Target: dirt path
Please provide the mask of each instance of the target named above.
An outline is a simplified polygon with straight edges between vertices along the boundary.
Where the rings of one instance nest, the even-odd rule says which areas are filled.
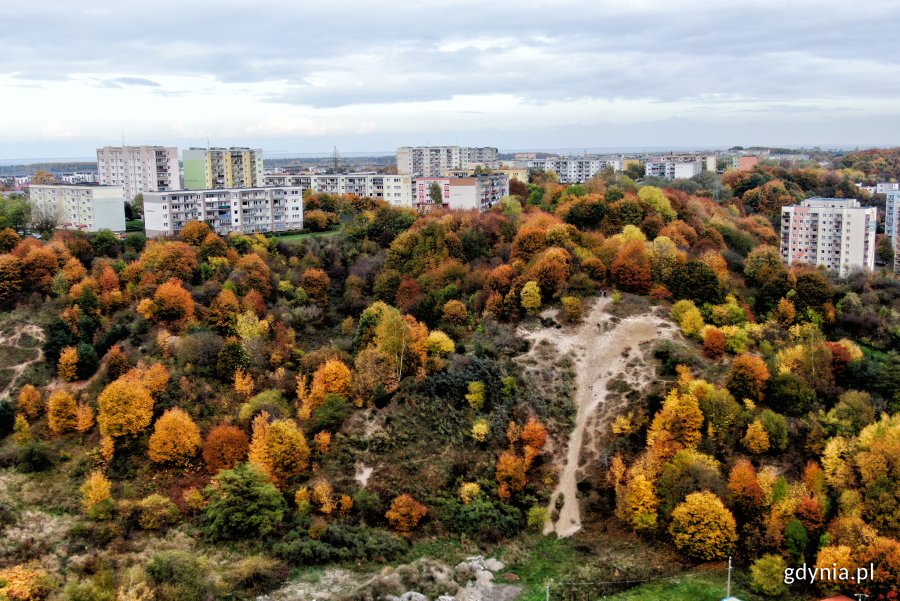
[[[44,331],[40,326],[33,324],[21,324],[14,327],[12,332],[0,334],[0,345],[7,346],[11,346],[23,350],[34,351],[35,357],[15,365],[5,366],[15,373],[10,379],[9,383],[4,390],[0,391],[0,398],[6,398],[14,388],[22,374],[29,365],[43,360],[43,354],[41,346],[45,339]],[[27,335],[38,341],[38,344],[32,347],[26,346],[21,346],[21,339],[23,335]]]
[[[593,305],[582,323],[575,327],[559,329],[545,328],[533,331],[520,327],[519,334],[532,342],[532,349],[542,342],[554,345],[561,357],[571,352],[575,367],[577,382],[575,400],[577,411],[574,429],[571,433],[561,468],[559,482],[551,496],[544,531],[546,535],[553,532],[562,537],[572,535],[582,527],[577,492],[577,485],[583,462],[582,454],[587,430],[596,431],[605,427],[624,407],[624,403],[606,404],[607,384],[612,377],[621,374],[631,383],[638,385],[645,383],[651,375],[639,370],[630,371],[626,364],[642,343],[670,336],[669,326],[659,318],[648,313],[617,320],[604,311],[611,299],[602,298]],[[564,502],[554,523],[554,510],[561,495]],[[591,455],[598,455],[597,440],[591,440]]]

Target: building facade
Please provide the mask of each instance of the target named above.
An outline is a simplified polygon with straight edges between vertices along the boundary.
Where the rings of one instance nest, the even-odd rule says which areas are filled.
[[[398,173],[419,177],[440,177],[445,171],[453,169],[463,169],[480,165],[490,167],[495,167],[498,160],[499,152],[497,148],[492,147],[429,146],[427,147],[402,147],[397,150],[397,167]]]
[[[410,176],[368,173],[349,174],[316,175],[306,174],[265,174],[264,181],[266,186],[281,186],[298,187],[304,190],[334,194],[353,194],[363,197],[370,197],[383,199],[393,206],[412,207],[412,185]]]
[[[645,177],[657,177],[664,178],[668,180],[679,179],[688,179],[702,172],[706,160],[681,160],[665,158],[654,158],[646,161],[644,165],[645,173]]]
[[[303,194],[299,187],[257,187],[249,188],[195,190],[184,190],[147,193],[144,197],[144,212],[145,230],[148,237],[177,235],[186,223],[193,220],[206,222],[221,236],[231,232],[262,233],[295,231],[303,229]]]
[[[843,277],[858,269],[874,269],[877,211],[876,207],[862,207],[856,199],[815,198],[804,200],[800,205],[782,207],[781,224],[781,254],[787,264],[804,263],[823,266]]]
[[[469,177],[421,177],[416,179],[413,185],[415,209],[424,213],[443,208],[458,210],[477,210],[481,212],[488,210],[499,202],[502,197],[509,195],[509,181],[506,174],[494,174]],[[432,196],[432,189],[435,184],[441,189],[441,201],[439,205]]]
[[[552,157],[550,158],[529,160],[527,164],[529,168],[555,172],[559,177],[559,183],[569,185],[583,183],[604,169],[611,168],[615,171],[623,171],[623,159],[618,159],[595,157],[580,157],[574,158]]]
[[[122,186],[127,200],[131,201],[139,193],[154,191],[174,190],[180,188],[180,177],[178,151],[176,147],[152,146],[128,146],[116,147],[108,146],[97,150],[97,181],[102,185],[115,185]]]
[[[106,229],[122,233],[126,229],[124,205],[126,200],[125,192],[122,186],[104,186],[93,184],[42,184],[29,186],[29,198],[34,210],[55,216],[58,220],[59,228],[94,232]]]
[[[885,217],[885,233],[890,239],[895,252],[895,256],[893,268],[894,271],[900,273],[900,256],[898,256],[898,248],[900,248],[900,215],[900,190],[893,190],[886,193]]]
[[[183,160],[184,189],[195,190],[260,187],[264,185],[264,175],[263,154],[261,149],[255,149],[234,147],[230,148],[197,148],[193,147],[184,151]]]

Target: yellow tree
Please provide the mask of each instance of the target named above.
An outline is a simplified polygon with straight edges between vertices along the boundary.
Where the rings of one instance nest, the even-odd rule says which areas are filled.
[[[533,280],[529,280],[523,287],[520,293],[520,303],[523,309],[530,314],[535,314],[541,308],[541,293],[538,284]]]
[[[309,419],[313,411],[323,403],[328,394],[335,394],[347,398],[351,395],[351,372],[345,363],[338,359],[329,359],[314,372],[309,393],[301,397],[302,405],[299,413],[300,419]]]
[[[642,473],[633,474],[624,487],[620,487],[616,492],[617,501],[616,508],[616,515],[636,531],[646,531],[655,529],[657,522],[657,510],[659,506],[659,500],[655,493],[652,482]]]
[[[251,374],[247,373],[243,369],[239,368],[235,371],[234,380],[234,388],[236,392],[245,398],[252,396],[254,388],[254,381]]]
[[[94,426],[94,411],[92,407],[85,403],[79,403],[76,409],[76,429],[79,433],[83,434],[89,431]]]
[[[309,467],[310,450],[303,434],[292,419],[275,420],[268,424],[269,414],[263,410],[253,421],[253,432],[249,454],[250,461],[260,466],[270,477],[275,485],[281,487],[298,476]]]
[[[26,384],[21,390],[18,397],[17,410],[25,415],[27,418],[32,420],[38,417],[44,408],[40,392],[36,387],[30,384]]]
[[[102,434],[112,438],[135,435],[151,424],[154,402],[152,397],[145,387],[137,383],[120,379],[109,384],[101,393],[98,399],[99,410],[98,421]]]
[[[51,394],[48,401],[48,424],[51,432],[58,435],[74,431],[77,425],[77,409],[74,397],[67,391],[60,390]]]
[[[88,475],[80,489],[82,496],[82,507],[86,513],[91,511],[93,508],[107,500],[112,498],[111,491],[111,483],[101,470],[95,470]]]
[[[770,448],[770,442],[768,434],[764,426],[760,420],[756,419],[748,426],[747,431],[741,442],[744,447],[750,452],[757,455],[767,452]]]
[[[201,445],[201,436],[198,426],[185,411],[176,407],[165,412],[157,421],[149,441],[148,453],[151,460],[157,463],[183,463],[195,456]]]
[[[672,519],[669,530],[677,547],[696,559],[710,561],[725,558],[733,552],[737,539],[736,524],[733,516],[716,495],[708,491],[690,493],[672,512]]]
[[[68,382],[72,382],[77,380],[78,353],[76,348],[70,346],[65,348],[61,351],[58,363],[58,374],[61,379]]]
[[[673,457],[679,450],[696,446],[702,438],[701,429],[703,422],[703,415],[696,397],[688,392],[680,393],[677,388],[671,390],[664,402],[662,407],[656,414],[648,431],[647,445],[653,461],[658,461],[659,466]]]

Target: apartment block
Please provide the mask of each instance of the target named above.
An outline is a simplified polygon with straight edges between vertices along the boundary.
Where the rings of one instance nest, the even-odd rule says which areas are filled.
[[[104,229],[121,232],[126,230],[124,205],[126,200],[125,192],[122,186],[104,186],[93,184],[44,184],[29,186],[29,198],[34,210],[57,215],[60,229],[71,229],[94,232]]]
[[[471,210],[486,211],[498,203],[500,199],[509,194],[509,180],[505,174],[489,174],[470,177],[421,177],[416,179],[413,185],[414,203],[417,210],[424,213],[441,208],[447,208],[455,210]],[[433,184],[437,184],[440,188],[442,195],[442,199],[440,204],[435,203],[431,193]]]
[[[97,150],[97,164],[98,168],[97,181],[102,185],[118,185],[123,187],[127,200],[132,200],[137,194],[145,192],[178,189],[180,184],[178,149],[174,147],[154,146],[123,146],[119,147],[107,146]]]
[[[900,217],[900,190],[891,190],[886,192],[885,219],[885,234],[891,239],[892,245],[895,250],[895,261],[893,267],[894,271],[900,273],[900,253],[897,252],[900,247]]]
[[[574,158],[552,157],[550,158],[529,160],[527,164],[529,168],[555,172],[559,177],[560,183],[568,185],[584,183],[599,172],[611,167],[614,171],[622,171],[624,161],[620,158],[616,159],[596,157],[580,157]]]
[[[528,183],[528,168],[518,168],[502,165],[499,169],[493,170],[492,173],[499,173],[507,176],[508,180],[518,179],[521,182]],[[467,169],[453,169],[447,170],[440,175],[447,177],[469,177],[485,173],[482,171],[477,171],[472,167]]]
[[[875,193],[882,194],[886,194],[900,190],[900,183],[894,182],[878,182],[875,186]]]
[[[184,189],[199,190],[260,187],[264,185],[263,150],[240,147],[222,148],[199,148],[193,147],[183,152],[183,165]]]
[[[409,175],[391,175],[371,173],[353,173],[349,174],[316,175],[306,174],[268,174],[263,177],[266,186],[279,186],[298,187],[304,190],[334,194],[353,194],[363,197],[370,197],[383,199],[393,206],[412,207],[412,183]]]
[[[760,162],[760,158],[756,156],[734,156],[732,159],[732,168],[738,171],[745,172],[752,171]]]
[[[421,177],[440,177],[446,170],[455,169],[462,169],[480,165],[494,167],[498,159],[499,151],[494,147],[426,146],[428,147],[402,147],[397,150],[397,173]]]
[[[644,165],[645,171],[645,177],[661,177],[669,180],[678,179],[688,179],[702,172],[704,165],[704,160],[687,160],[671,158],[653,158],[646,161]]]
[[[874,269],[877,211],[876,207],[862,207],[856,199],[815,198],[804,200],[800,205],[782,207],[781,226],[781,254],[787,264],[802,263],[824,266],[843,277],[858,269]]]
[[[257,187],[247,188],[195,190],[184,190],[147,193],[144,197],[144,212],[145,230],[148,237],[177,235],[187,222],[194,220],[207,222],[217,233],[224,235],[231,232],[254,233],[284,232],[303,229],[303,191],[297,187]]]

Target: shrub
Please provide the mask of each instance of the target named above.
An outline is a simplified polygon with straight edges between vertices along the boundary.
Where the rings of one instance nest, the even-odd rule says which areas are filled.
[[[16,408],[18,412],[22,413],[30,420],[34,420],[43,412],[44,408],[40,392],[36,387],[30,384],[26,384],[21,390],[18,397]]]
[[[230,470],[224,470],[213,478],[213,483],[206,491],[210,501],[205,512],[206,529],[213,540],[223,540],[265,536],[272,532],[283,520],[286,505],[281,494],[271,483],[265,473],[255,465],[244,463]]]
[[[44,471],[52,467],[54,462],[48,446],[44,443],[40,441],[33,441],[25,444],[19,449],[18,466],[21,471],[28,473]]]
[[[151,560],[145,568],[148,575],[157,588],[156,597],[158,601],[204,601],[211,592],[211,587],[207,573],[200,561],[195,554],[182,551],[171,550],[158,553]]]
[[[272,389],[263,391],[252,397],[246,402],[241,405],[239,412],[239,420],[242,422],[248,422],[262,411],[267,411],[276,418],[284,417],[289,414],[289,408],[280,391],[275,389]]]
[[[547,516],[547,508],[543,506],[533,506],[528,511],[526,521],[528,529],[533,532],[539,533],[543,531]]]
[[[244,558],[231,566],[225,575],[225,579],[232,588],[243,591],[251,595],[259,595],[280,585],[288,575],[288,567],[279,560],[260,555],[253,555]]]
[[[330,394],[326,396],[324,403],[313,411],[310,426],[310,430],[314,432],[324,430],[333,431],[337,431],[346,418],[349,413],[348,408],[348,403],[345,397],[335,394]]]
[[[160,529],[177,521],[180,515],[177,505],[167,497],[157,494],[153,494],[140,501],[138,506],[139,510],[138,522],[143,529],[152,530]]]
[[[80,489],[82,496],[82,507],[86,513],[89,513],[101,504],[111,499],[111,483],[101,471],[95,470],[88,475]]]
[[[102,434],[114,438],[136,434],[151,424],[154,401],[145,387],[139,384],[121,379],[109,384],[101,393],[98,399],[99,413],[97,418]]]
[[[0,570],[0,599],[9,599],[9,601],[38,601],[46,598],[55,586],[51,577],[41,569],[23,565],[18,565],[13,567]]]

